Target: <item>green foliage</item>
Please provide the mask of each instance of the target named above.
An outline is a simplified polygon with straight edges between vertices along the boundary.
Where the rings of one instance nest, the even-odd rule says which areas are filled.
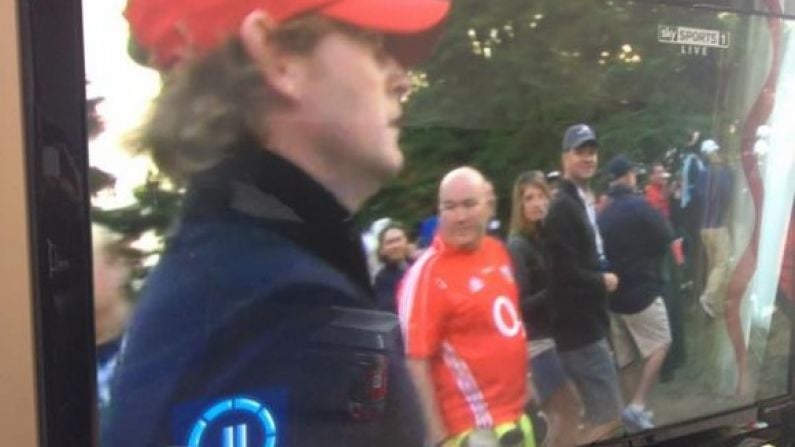
[[[126,295],[134,300],[137,296],[144,279],[149,275],[152,265],[146,262],[147,258],[160,255],[168,230],[173,224],[184,195],[179,191],[164,187],[163,182],[155,175],[150,175],[146,183],[134,190],[135,203],[125,207],[109,209],[92,208],[92,221],[121,236],[119,244],[120,255],[125,259],[130,269],[130,276],[124,287]],[[134,242],[149,232],[153,232],[158,241],[157,247],[147,248],[145,252],[133,247]],[[94,193],[103,188],[99,187],[93,191]]]
[[[126,207],[105,210],[97,208],[92,209],[92,221],[105,226],[114,232],[124,235],[128,239],[134,240],[146,232],[152,230],[159,236],[164,236],[176,215],[182,199],[182,193],[163,188],[161,182],[154,178],[150,178],[145,184],[137,188],[134,192],[136,202]]]
[[[694,26],[722,30],[732,25],[713,13],[696,13],[689,9],[639,2],[580,0],[501,0],[493,3],[480,0],[457,0],[435,53],[422,69],[424,82],[406,105],[406,123],[401,144],[407,160],[403,173],[371,200],[359,217],[364,223],[386,216],[400,219],[411,226],[434,212],[437,183],[443,174],[455,166],[470,164],[482,170],[496,185],[502,221],[507,221],[511,183],[520,172],[531,169],[558,170],[561,136],[566,127],[577,122],[592,123],[600,136],[602,162],[620,152],[644,163],[661,158],[667,150],[682,143],[689,129],[710,129],[718,95],[717,75],[722,62],[714,49],[705,57],[680,55],[680,47],[657,42],[658,25]]]

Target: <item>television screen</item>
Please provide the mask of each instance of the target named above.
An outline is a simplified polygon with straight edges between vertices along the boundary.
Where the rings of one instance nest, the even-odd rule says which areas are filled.
[[[792,320],[795,316],[795,151],[795,10],[791,2],[775,0],[694,6],[678,2],[615,0],[388,1],[229,1],[82,0],[94,274],[97,397],[101,445],[270,446],[369,445],[576,445],[649,434],[661,439],[689,432],[688,426],[791,396]]]

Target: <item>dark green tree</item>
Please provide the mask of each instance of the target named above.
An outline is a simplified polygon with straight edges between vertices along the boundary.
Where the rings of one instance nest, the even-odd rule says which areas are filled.
[[[510,207],[510,187],[517,174],[528,169],[554,170],[559,164],[561,134],[568,125],[578,122],[592,123],[600,135],[602,161],[620,152],[646,163],[660,158],[667,150],[682,143],[689,129],[709,129],[719,91],[718,75],[722,62],[717,51],[697,57],[681,54],[680,46],[658,43],[658,25],[696,26],[701,28],[724,29],[731,24],[716,14],[647,2],[578,0],[503,0],[485,3],[481,0],[456,0],[445,31],[432,58],[413,77],[418,88],[406,105],[406,127],[401,141],[407,161],[403,173],[372,200],[359,217],[364,223],[387,215],[412,225],[434,212],[436,188],[441,175],[452,167],[468,163],[481,169],[495,184],[500,202],[500,214],[505,222]]]

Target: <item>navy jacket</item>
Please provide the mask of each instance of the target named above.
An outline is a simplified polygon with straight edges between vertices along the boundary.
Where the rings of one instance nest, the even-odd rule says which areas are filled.
[[[576,186],[567,179],[560,183],[559,191],[552,200],[542,233],[550,278],[548,293],[550,297],[548,301],[552,323],[552,334],[559,350],[572,350],[598,341],[607,336],[609,325],[606,300],[607,294],[598,257],[593,229],[589,222],[584,203],[580,197]]]
[[[705,196],[704,214],[702,227],[709,229],[725,227],[728,225],[728,218],[731,202],[734,184],[734,173],[731,167],[721,164],[711,164],[703,174],[705,186]]]
[[[664,257],[673,238],[673,233],[666,219],[646,201],[643,197],[627,186],[617,185],[608,190],[609,203],[599,216],[598,222],[604,243],[606,255],[613,270],[619,277],[619,287],[609,300],[610,309],[616,313],[631,314],[639,312],[647,308],[656,297],[662,296],[664,285],[662,274],[662,264]]]
[[[396,300],[396,296],[397,288],[407,269],[407,263],[402,263],[397,265],[385,263],[375,276],[373,283],[375,291],[378,309],[384,311],[397,313]]]
[[[193,179],[179,225],[155,271],[150,276],[131,323],[112,389],[108,419],[103,422],[102,444],[106,447],[188,445],[192,436],[202,439],[196,446],[221,445],[221,432],[233,436],[253,436],[246,445],[262,445],[265,429],[257,425],[258,416],[233,409],[219,413],[207,409],[245,398],[267,408],[274,420],[278,446],[421,446],[423,427],[405,366],[396,317],[376,311],[358,235],[348,214],[327,191],[288,162],[254,147],[240,149],[241,155]],[[245,445],[238,438],[232,445]]]

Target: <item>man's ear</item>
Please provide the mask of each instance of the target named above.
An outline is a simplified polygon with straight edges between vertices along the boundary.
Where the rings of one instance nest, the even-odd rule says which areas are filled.
[[[300,99],[300,81],[302,77],[302,71],[299,57],[285,51],[272,42],[270,37],[277,24],[264,11],[256,10],[247,15],[243,21],[239,31],[241,41],[248,56],[260,70],[263,80],[270,89],[279,96],[289,101]]]

